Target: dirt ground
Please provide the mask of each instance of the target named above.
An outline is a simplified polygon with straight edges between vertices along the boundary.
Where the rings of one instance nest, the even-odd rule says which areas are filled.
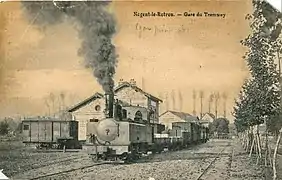
[[[33,179],[64,179],[115,180],[126,179],[147,180],[151,178],[151,180],[193,180],[197,179],[208,180],[257,180],[264,179],[263,170],[252,162],[237,140],[211,140],[207,143],[203,144],[180,151],[168,152],[163,153],[152,156],[145,157],[136,163],[130,164],[120,164],[116,165],[110,164],[97,165],[90,159],[88,155],[81,152],[69,152],[65,153],[59,152],[54,152],[46,153],[33,151],[29,148],[23,148],[18,142],[16,147],[11,150],[7,150],[7,148],[0,148],[0,169],[3,169],[4,174],[11,178],[16,180]],[[14,145],[10,143],[10,148]]]

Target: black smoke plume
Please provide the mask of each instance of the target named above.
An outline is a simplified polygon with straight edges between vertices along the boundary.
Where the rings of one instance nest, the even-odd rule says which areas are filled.
[[[115,29],[116,25],[115,19],[106,9],[110,1],[97,2],[93,1],[89,2],[78,1],[65,1],[61,2],[57,1],[40,1],[32,2],[22,1],[22,7],[30,22],[36,25],[43,30],[49,27],[60,23],[67,18],[73,18],[78,25],[79,29],[79,35],[82,40],[81,46],[77,54],[85,59],[87,69],[92,67],[94,75],[102,86],[104,91],[108,93],[112,92],[114,84],[113,76],[114,76],[117,63],[117,55],[113,44],[112,39],[116,31]]]

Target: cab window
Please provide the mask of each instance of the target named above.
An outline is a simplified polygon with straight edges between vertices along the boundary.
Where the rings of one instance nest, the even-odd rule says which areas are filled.
[[[29,125],[24,125],[23,128],[23,130],[29,130]]]

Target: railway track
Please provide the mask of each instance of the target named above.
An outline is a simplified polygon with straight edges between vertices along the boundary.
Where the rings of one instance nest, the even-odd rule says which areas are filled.
[[[214,156],[214,158],[198,176],[196,179],[197,180],[204,180],[202,179],[205,174],[206,176],[206,174],[208,171],[216,161],[220,156],[221,158],[221,156],[225,150],[228,146],[226,147],[217,154],[215,158]],[[232,150],[232,155],[230,155],[233,156],[233,148]],[[232,157],[231,158],[231,162],[232,161]],[[206,157],[203,161],[206,159],[207,159]],[[230,143],[229,144],[230,146]]]
[[[94,164],[81,167],[71,169],[58,172],[40,176],[33,178],[29,179],[32,180],[36,180],[44,178],[48,178],[54,176],[62,175],[63,174],[72,172],[77,171],[79,171],[90,168],[103,165],[111,165],[115,166],[113,165],[123,164],[123,162],[99,162],[101,163],[96,163]]]
[[[55,159],[55,160],[45,164],[39,164],[41,163],[35,164],[34,165],[33,167],[32,165],[32,169],[37,169],[45,167],[52,165],[66,162],[75,160],[84,158],[79,156],[77,157],[68,157]]]
[[[84,158],[81,156],[77,156],[75,157],[66,157],[62,158],[60,157],[49,159],[44,159],[47,161],[42,163],[42,161],[40,162],[36,162],[34,163],[28,162],[19,166],[19,168],[15,168],[17,169],[8,173],[12,173],[9,175],[12,176],[19,173],[23,171],[36,171],[40,169],[43,169],[49,166],[53,166],[53,165],[65,163],[76,160]]]

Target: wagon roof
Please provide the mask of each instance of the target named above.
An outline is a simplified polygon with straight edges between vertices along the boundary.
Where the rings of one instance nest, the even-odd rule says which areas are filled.
[[[51,119],[26,119],[21,122],[77,122],[73,120],[64,121],[66,120]]]

